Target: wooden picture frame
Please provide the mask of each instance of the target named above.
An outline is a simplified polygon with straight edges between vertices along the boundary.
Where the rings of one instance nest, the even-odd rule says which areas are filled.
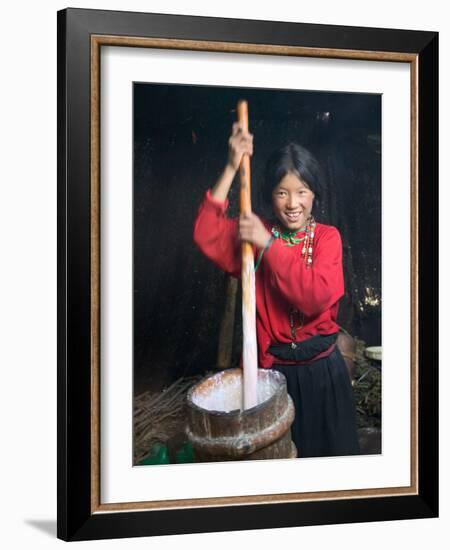
[[[437,289],[438,113],[438,33],[432,32],[352,27],[77,9],[66,9],[58,13],[58,537],[65,540],[80,540],[173,534],[436,517],[438,513],[438,293]],[[100,495],[100,273],[100,53],[104,46],[200,51],[395,62],[410,65],[411,237],[411,395],[411,486],[301,494],[279,494],[136,502],[102,503]]]

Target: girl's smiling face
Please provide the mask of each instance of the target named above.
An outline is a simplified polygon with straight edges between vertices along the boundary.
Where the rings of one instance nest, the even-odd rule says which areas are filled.
[[[284,227],[290,231],[299,230],[306,226],[309,217],[310,217],[314,199],[314,194],[307,184],[295,174],[289,171],[272,191],[272,202],[274,213],[277,218]]]

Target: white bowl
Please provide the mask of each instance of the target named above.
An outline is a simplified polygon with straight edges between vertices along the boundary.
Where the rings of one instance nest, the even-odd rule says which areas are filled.
[[[367,358],[374,360],[381,361],[382,359],[382,347],[380,346],[371,346],[373,347],[369,347],[365,348],[365,354]]]

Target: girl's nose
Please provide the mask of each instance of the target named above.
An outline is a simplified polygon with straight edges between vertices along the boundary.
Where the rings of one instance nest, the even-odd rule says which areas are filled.
[[[296,199],[294,195],[289,195],[288,198],[288,208],[295,208],[296,206]]]

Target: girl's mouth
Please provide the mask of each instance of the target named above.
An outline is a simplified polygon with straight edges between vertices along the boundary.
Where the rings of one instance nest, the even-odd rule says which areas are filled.
[[[293,222],[298,221],[299,217],[300,219],[301,213],[299,212],[285,212],[285,215],[289,221]]]

